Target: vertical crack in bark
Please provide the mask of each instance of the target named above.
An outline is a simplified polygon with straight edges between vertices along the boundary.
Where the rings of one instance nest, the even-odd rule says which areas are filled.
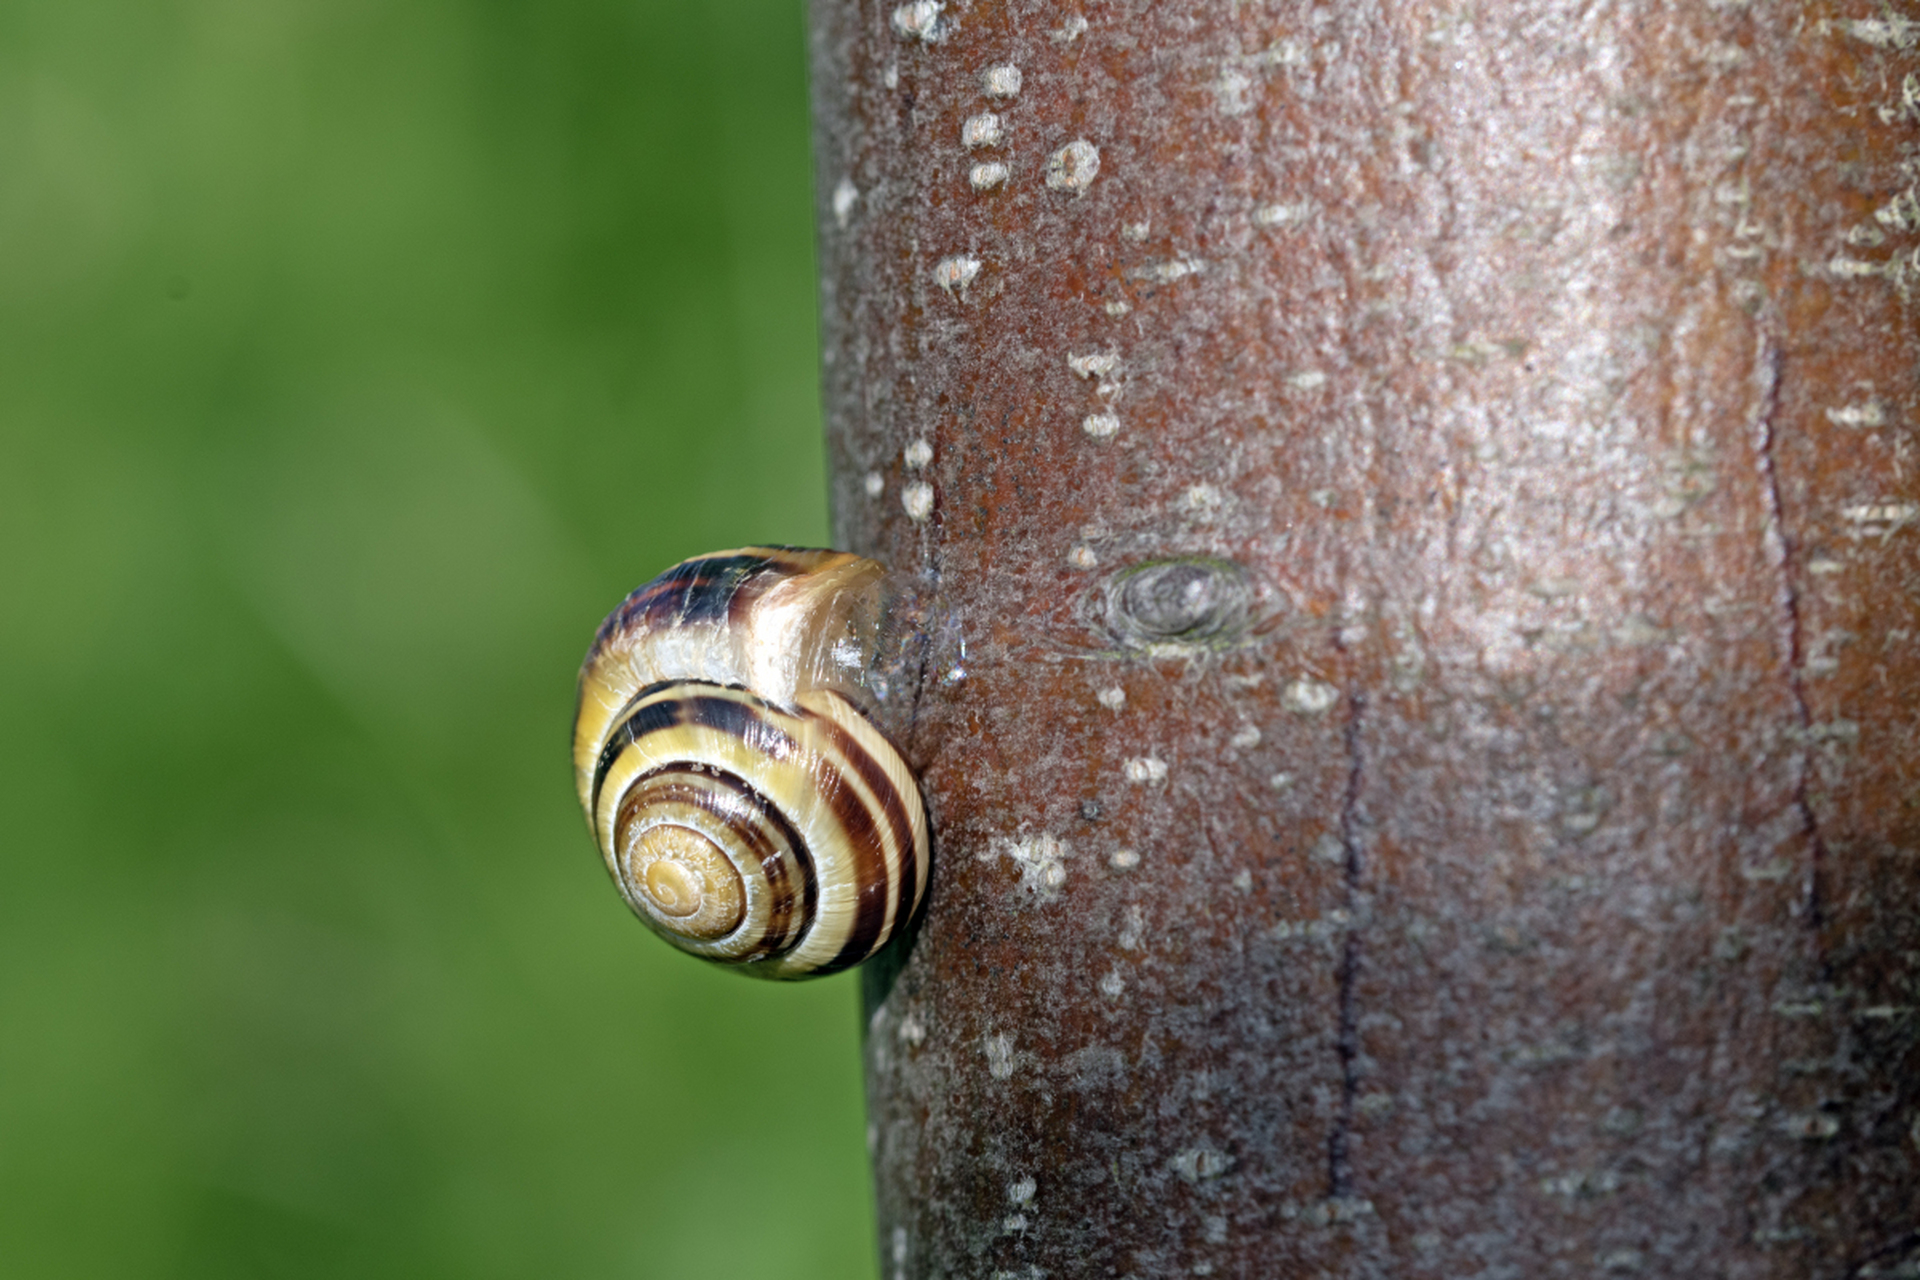
[[[1329,1198],[1339,1198],[1350,1194],[1352,1175],[1349,1148],[1359,1085],[1359,1041],[1356,985],[1361,958],[1359,903],[1362,867],[1358,830],[1358,805],[1364,779],[1361,728],[1366,699],[1350,677],[1344,734],[1349,770],[1339,822],[1339,835],[1344,857],[1345,908],[1349,918],[1338,973],[1338,1028],[1337,1049],[1341,1070],[1341,1094],[1329,1142]],[[1346,652],[1338,640],[1335,646]]]
[[[1764,509],[1763,552],[1779,574],[1775,592],[1777,642],[1784,668],[1784,678],[1794,704],[1800,739],[1792,796],[1812,853],[1803,895],[1810,928],[1818,930],[1822,921],[1820,878],[1828,854],[1822,830],[1811,800],[1810,781],[1813,770],[1812,714],[1803,677],[1805,642],[1798,593],[1794,583],[1790,544],[1785,529],[1781,492],[1774,456],[1774,419],[1778,410],[1781,354],[1764,331],[1757,342],[1755,377],[1758,402],[1753,425],[1753,439]]]

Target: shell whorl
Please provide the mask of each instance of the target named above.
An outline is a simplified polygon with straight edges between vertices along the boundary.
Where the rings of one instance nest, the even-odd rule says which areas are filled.
[[[911,770],[864,713],[866,675],[881,639],[889,599],[884,571],[874,562],[840,552],[768,547],[723,552],[683,562],[637,590],[604,622],[582,668],[574,740],[574,767],[580,800],[610,872],[636,915],[677,948],[768,978],[806,977],[842,970],[872,954],[911,918],[926,888],[929,857],[924,813]]]

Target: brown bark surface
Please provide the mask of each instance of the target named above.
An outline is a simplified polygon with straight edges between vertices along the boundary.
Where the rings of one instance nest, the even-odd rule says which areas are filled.
[[[1691,2],[882,4],[816,0],[813,20],[827,393],[839,543],[920,577],[938,603],[912,719],[895,726],[923,779],[936,834],[931,906],[898,971],[870,974],[867,1064],[884,1276],[1832,1277],[1920,1274],[1920,715],[1920,329],[1920,12],[1865,0]]]

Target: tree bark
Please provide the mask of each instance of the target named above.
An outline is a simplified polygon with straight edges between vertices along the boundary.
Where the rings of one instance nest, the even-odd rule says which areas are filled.
[[[1920,16],[1905,4],[1499,0],[1459,10],[1414,3],[815,3],[813,26],[826,394],[839,543],[917,577],[936,602],[906,746],[930,801],[937,863],[923,928],[866,981],[868,1086],[883,1276],[1876,1276],[1920,1274],[1920,716],[1920,329]]]

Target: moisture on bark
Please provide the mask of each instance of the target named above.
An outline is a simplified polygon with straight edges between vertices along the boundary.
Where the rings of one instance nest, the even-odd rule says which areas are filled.
[[[839,543],[916,576],[935,603],[905,748],[922,776],[937,836],[932,896],[916,938],[867,982],[867,1070],[884,1276],[1836,1277],[1920,1274],[1920,328],[1920,18],[1904,0],[1395,2],[815,3],[813,27],[826,391]]]

